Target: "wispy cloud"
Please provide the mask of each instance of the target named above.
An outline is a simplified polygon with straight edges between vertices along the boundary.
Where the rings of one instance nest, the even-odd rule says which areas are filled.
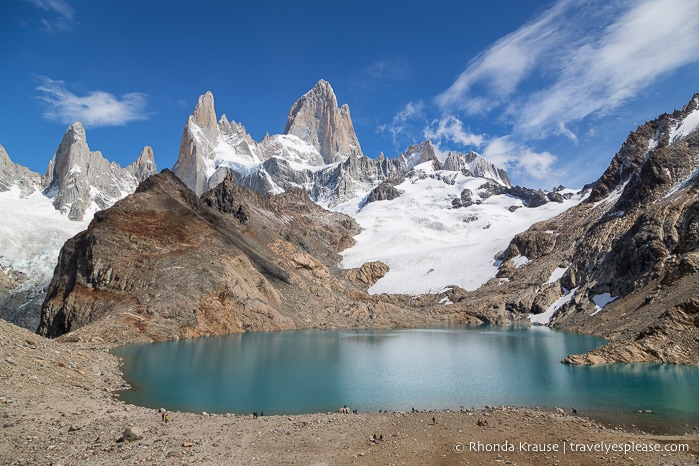
[[[452,114],[448,116],[434,121],[424,129],[424,133],[425,137],[438,144],[442,141],[450,143],[454,143],[460,146],[469,146],[477,148],[481,146],[485,138],[483,135],[475,134],[465,128],[462,121]]]
[[[44,18],[40,20],[43,28],[46,32],[59,32],[69,30],[72,26],[75,20],[74,17],[74,10],[71,4],[64,0],[26,0],[24,1],[44,11],[58,15],[50,19]]]
[[[132,121],[148,119],[150,115],[146,112],[146,105],[147,95],[139,93],[130,93],[123,95],[119,98],[109,93],[102,91],[92,91],[83,96],[78,96],[67,89],[64,82],[51,79],[47,77],[40,77],[41,83],[36,89],[42,93],[38,98],[47,105],[42,115],[47,119],[67,124],[79,121],[88,126],[121,126]]]
[[[542,152],[538,152],[526,145],[516,142],[509,136],[503,136],[489,140],[482,154],[486,158],[497,166],[506,168],[512,174],[523,176],[530,179],[537,180],[542,180],[550,177],[553,173],[553,167],[557,159],[554,155],[546,151]]]
[[[377,131],[382,133],[387,132],[391,135],[395,149],[404,149],[400,146],[406,142],[413,144],[418,136],[424,132],[424,127],[426,126],[425,105],[423,101],[417,102],[410,102],[403,107],[392,119],[391,123],[387,125],[379,125]]]
[[[589,0],[560,0],[535,19],[499,41],[472,61],[452,85],[434,100],[443,111],[462,111],[472,115],[485,115],[495,110],[512,123],[513,134],[533,138],[562,134],[574,141],[578,138],[570,129],[570,124],[590,116],[604,116],[636,96],[661,77],[699,59],[699,2],[682,0],[653,0],[612,2]]]

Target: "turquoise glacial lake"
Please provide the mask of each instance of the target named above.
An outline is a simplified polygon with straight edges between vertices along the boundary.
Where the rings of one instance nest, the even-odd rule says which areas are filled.
[[[248,414],[254,411],[270,414],[293,414],[335,411],[344,405],[362,411],[428,409],[453,409],[501,405],[555,407],[635,413],[650,410],[653,416],[699,425],[699,368],[651,364],[619,364],[599,366],[572,366],[559,363],[567,354],[584,352],[603,344],[604,340],[592,336],[559,332],[542,327],[478,327],[390,330],[310,330],[264,333],[250,333],[119,347],[112,352],[123,359],[124,375],[132,388],[121,393],[121,399],[135,405],[181,411]]]

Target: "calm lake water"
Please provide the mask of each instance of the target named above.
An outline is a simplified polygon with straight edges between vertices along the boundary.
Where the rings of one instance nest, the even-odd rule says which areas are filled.
[[[124,376],[134,388],[121,393],[122,400],[142,406],[182,411],[247,414],[255,411],[267,414],[292,414],[334,411],[344,405],[362,411],[428,409],[453,409],[490,405],[539,406],[629,412],[652,410],[654,416],[699,424],[699,367],[629,364],[582,367],[561,364],[560,360],[569,354],[585,352],[604,343],[602,339],[591,336],[558,332],[542,327],[501,327],[479,326],[466,328],[371,331],[298,331],[242,334],[120,347],[113,352],[124,359]]]

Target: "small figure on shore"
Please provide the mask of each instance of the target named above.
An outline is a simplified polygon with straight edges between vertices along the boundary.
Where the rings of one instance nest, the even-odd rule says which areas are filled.
[[[165,413],[164,418],[164,422],[167,423],[169,422],[169,414]]]
[[[256,411],[255,411],[251,414],[253,414],[253,419],[257,419],[258,415]]]
[[[576,416],[577,416],[577,411],[574,407],[572,410],[573,415]]]
[[[432,424],[435,425],[436,425],[436,421],[435,417],[432,417]]]
[[[162,422],[165,422],[165,418],[166,414],[164,410],[163,412],[162,410],[161,415]]]
[[[487,421],[482,419],[479,419],[477,423],[477,425],[483,427],[487,427]]]

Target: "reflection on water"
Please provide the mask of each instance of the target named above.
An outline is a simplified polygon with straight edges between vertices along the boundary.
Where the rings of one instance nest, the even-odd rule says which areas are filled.
[[[481,326],[464,328],[375,331],[303,331],[243,334],[122,347],[113,351],[124,359],[125,376],[135,388],[122,394],[122,399],[135,404],[179,410],[245,413],[260,411],[270,414],[334,411],[343,404],[362,411],[385,409],[400,410],[453,408],[490,405],[555,406],[624,411],[651,410],[666,417],[696,421],[699,417],[699,367],[629,364],[582,367],[561,364],[560,360],[569,354],[585,352],[603,343],[601,339],[585,335],[562,333],[539,327],[500,327]]]

